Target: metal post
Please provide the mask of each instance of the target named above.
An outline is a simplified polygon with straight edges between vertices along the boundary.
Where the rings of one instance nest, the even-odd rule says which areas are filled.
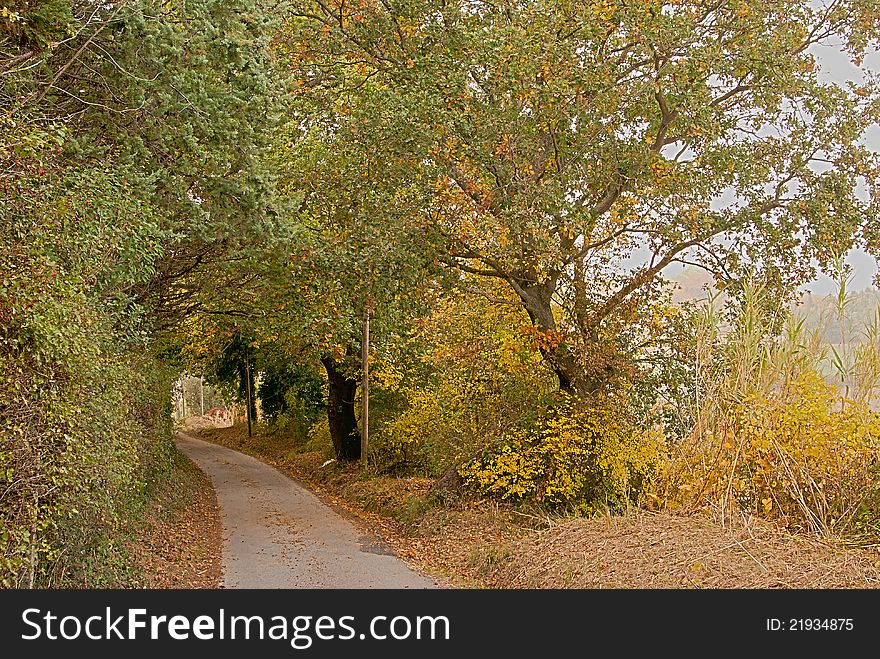
[[[246,404],[248,428],[248,436],[252,437],[251,401],[252,392],[251,391],[251,381],[250,374],[249,357],[245,356],[246,376],[246,391],[247,399]]]

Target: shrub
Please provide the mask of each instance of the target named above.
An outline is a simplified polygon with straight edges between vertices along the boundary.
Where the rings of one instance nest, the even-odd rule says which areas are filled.
[[[817,373],[807,371],[776,391],[750,393],[732,407],[724,423],[706,436],[700,459],[690,461],[690,473],[701,501],[716,502],[728,512],[733,508],[779,521],[790,527],[818,532],[852,533],[860,526],[875,525],[880,513],[867,504],[880,493],[880,416],[861,403],[845,399]]]
[[[140,500],[149,474],[165,467],[171,450],[168,375],[152,358],[140,329],[140,310],[127,293],[132,286],[149,278],[158,251],[158,229],[150,211],[124,195],[124,183],[100,168],[71,173],[53,167],[43,172],[34,165],[15,177],[0,177],[0,304],[0,587],[107,585],[125,579],[121,537]]]
[[[545,407],[556,385],[556,378],[547,369],[527,330],[531,327],[523,310],[515,306],[501,306],[482,300],[454,294],[437,302],[435,313],[421,323],[407,353],[377,362],[373,375],[377,388],[376,400],[394,402],[377,410],[375,417],[375,434],[371,433],[371,456],[382,470],[404,466],[437,476],[451,465],[472,459],[487,447],[495,444],[513,429],[536,418]]]
[[[260,401],[264,418],[275,428],[287,430],[300,439],[304,438],[309,428],[317,419],[324,407],[321,379],[308,365],[284,362],[279,364],[277,359],[268,362],[262,372],[256,394]]]
[[[567,396],[560,394],[561,400],[531,427],[514,432],[501,446],[466,464],[461,471],[467,482],[483,493],[514,500],[530,497],[552,506],[565,506],[589,513],[604,508],[619,510],[629,502],[639,500],[664,453],[664,441],[656,431],[642,431],[614,400],[593,401],[589,406],[575,407]]]

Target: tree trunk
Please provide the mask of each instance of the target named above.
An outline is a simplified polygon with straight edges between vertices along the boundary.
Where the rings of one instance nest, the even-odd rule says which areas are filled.
[[[357,386],[357,380],[346,375],[339,369],[339,365],[332,356],[324,356],[321,360],[325,368],[328,379],[328,401],[327,410],[329,430],[338,462],[360,460],[361,447],[355,411],[355,394]]]
[[[518,293],[534,326],[547,337],[547,342],[542,342],[538,345],[542,355],[557,376],[561,390],[579,397],[584,397],[597,389],[598,385],[588,374],[559,334],[552,310],[551,298],[555,288],[555,281],[539,284],[520,282]]]

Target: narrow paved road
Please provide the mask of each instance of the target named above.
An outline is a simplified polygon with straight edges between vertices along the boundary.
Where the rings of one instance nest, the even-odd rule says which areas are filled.
[[[321,501],[311,492],[277,470],[247,455],[179,433],[176,445],[211,477],[217,493],[223,527],[223,588],[435,588],[438,584],[412,570],[404,561],[393,555],[379,539],[367,536]]]

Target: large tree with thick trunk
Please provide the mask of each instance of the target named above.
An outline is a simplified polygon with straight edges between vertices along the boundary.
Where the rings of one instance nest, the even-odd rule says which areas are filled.
[[[876,182],[880,176],[877,157],[860,141],[880,112],[877,87],[867,71],[865,83],[845,85],[828,82],[815,55],[816,47],[837,43],[857,67],[878,36],[878,8],[868,0],[750,0],[470,2],[299,0],[286,30],[303,95],[335,93],[339,101],[330,123],[335,134],[357,134],[366,154],[378,145],[411,166],[400,185],[422,184],[431,198],[420,210],[428,234],[443,237],[439,258],[485,295],[480,280],[502,280],[532,321],[538,345],[565,389],[586,397],[640,359],[665,270],[675,264],[692,264],[712,272],[721,285],[732,286],[749,272],[786,291],[854,245],[878,250]]]
[[[295,202],[295,212],[289,216],[295,240],[271,255],[272,267],[281,268],[265,280],[272,291],[263,296],[284,308],[272,310],[271,334],[300,346],[323,365],[327,376],[328,426],[338,461],[361,459],[359,419],[356,409],[361,371],[362,320],[369,311],[375,344],[400,340],[410,323],[425,311],[426,303],[422,293],[440,271],[435,240],[439,237],[419,211],[430,201],[419,181],[410,178],[414,164],[413,158],[385,148],[380,135],[339,128],[349,110],[346,103],[344,79],[337,86],[307,88],[301,80],[289,109],[288,122],[272,158],[282,193]],[[297,62],[299,58],[295,48],[285,54]]]
[[[337,459],[341,461],[361,459],[361,439],[355,409],[356,392],[358,387],[358,380],[351,375],[332,355],[325,355],[320,359],[326,370],[328,385],[327,414],[329,431]]]

